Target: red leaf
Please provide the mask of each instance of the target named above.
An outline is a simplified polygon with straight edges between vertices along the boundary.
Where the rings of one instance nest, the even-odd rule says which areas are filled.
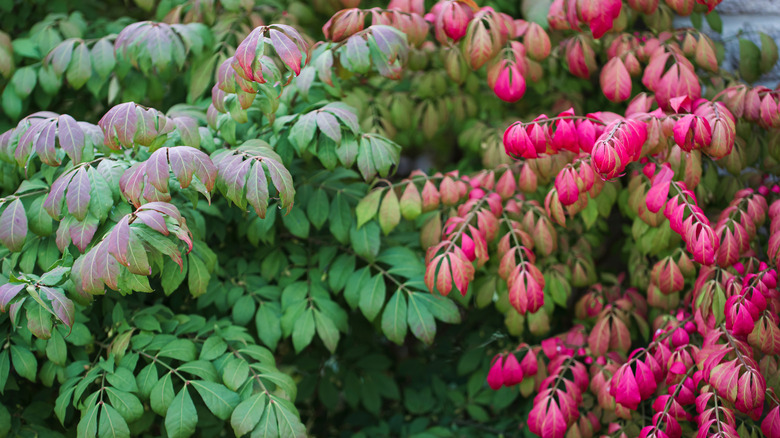
[[[600,85],[605,96],[612,102],[621,102],[630,98],[632,85],[630,74],[623,63],[620,58],[616,56],[611,59],[603,68],[600,75]]]
[[[276,52],[285,64],[293,71],[296,76],[300,74],[301,69],[302,57],[301,52],[297,45],[285,34],[272,28],[270,31],[270,36],[271,42]]]

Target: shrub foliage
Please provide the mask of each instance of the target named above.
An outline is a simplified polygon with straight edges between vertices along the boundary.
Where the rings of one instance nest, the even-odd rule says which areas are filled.
[[[122,2],[0,1],[0,104],[0,436],[398,436],[683,437],[780,437],[780,320],[776,270],[780,261],[780,90],[753,84],[778,62],[776,42],[762,33],[757,42],[740,37],[735,69],[725,71],[720,19],[713,0],[561,0],[545,1],[403,0],[233,1],[173,0]],[[673,28],[674,15],[687,16],[692,27]]]

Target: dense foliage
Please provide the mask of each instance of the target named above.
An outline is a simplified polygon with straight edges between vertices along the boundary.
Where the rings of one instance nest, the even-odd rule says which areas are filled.
[[[0,436],[412,436],[671,437],[780,437],[780,303],[776,270],[780,261],[780,90],[751,85],[778,62],[777,44],[764,34],[757,43],[740,37],[738,68],[723,71],[724,45],[700,31],[720,32],[715,0],[616,0],[492,1],[228,0],[42,1],[0,0],[0,372]],[[689,16],[692,28],[673,29],[674,15]]]

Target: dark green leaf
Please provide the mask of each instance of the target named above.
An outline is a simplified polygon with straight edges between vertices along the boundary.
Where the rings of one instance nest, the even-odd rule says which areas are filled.
[[[223,420],[227,420],[240,401],[239,395],[220,384],[212,382],[195,380],[190,383],[198,392],[206,405],[214,415]]]
[[[198,420],[197,411],[185,385],[173,399],[165,416],[165,426],[167,433],[170,438],[185,438],[194,434]]]

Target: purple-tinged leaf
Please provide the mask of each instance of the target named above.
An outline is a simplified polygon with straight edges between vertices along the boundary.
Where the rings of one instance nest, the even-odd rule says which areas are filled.
[[[253,164],[248,176],[246,197],[249,204],[253,207],[260,218],[265,218],[269,198],[269,194],[266,176],[263,167],[263,162],[258,160],[252,160]]]
[[[347,105],[339,102],[335,102],[327,105],[321,109],[327,111],[333,114],[339,118],[353,133],[357,134],[360,129],[359,122],[354,109]]]
[[[56,167],[61,164],[56,155],[55,143],[57,131],[57,125],[52,119],[45,122],[45,126],[38,137],[35,143],[35,150],[42,162],[50,166]]]
[[[66,190],[69,184],[75,173],[71,170],[63,174],[55,180],[45,201],[43,207],[52,218],[56,220],[59,220],[62,209],[62,205]]]
[[[76,39],[67,39],[55,47],[43,61],[50,63],[54,72],[61,77],[65,72],[71,60],[73,49]]]
[[[114,150],[120,150],[121,146],[127,147],[131,147],[135,135],[138,116],[136,110],[136,104],[133,102],[128,102],[117,105],[109,110],[98,123],[103,131],[104,137],[104,144]]]
[[[90,198],[90,192],[91,186],[87,172],[85,168],[81,167],[76,172],[69,184],[66,195],[66,201],[69,213],[80,221],[84,220],[87,214]]]
[[[73,324],[75,315],[75,310],[74,303],[68,298],[65,295],[60,289],[43,286],[38,289],[43,292],[44,295],[51,303],[55,316],[67,326],[71,329]]]
[[[143,194],[143,198],[147,201],[151,202],[154,201],[167,202],[171,200],[170,193],[164,193],[157,190],[153,185],[149,184],[145,184]]]
[[[98,247],[93,248],[77,260],[80,263],[74,263],[73,270],[78,272],[77,277],[80,281],[80,286],[81,292],[90,295],[102,295],[105,291],[104,283],[102,282],[99,269],[96,258]]]
[[[269,27],[280,29],[284,32],[285,35],[294,40],[296,44],[306,55],[306,63],[308,63],[310,56],[310,48],[308,44],[304,38],[300,34],[296,29],[291,26],[282,24],[274,24]]]
[[[106,249],[107,245],[101,242],[99,251],[96,257],[105,257],[105,262],[100,264],[103,268],[101,275],[102,280],[107,286],[113,290],[118,291],[118,281],[120,273],[120,266],[116,259],[110,255]]]
[[[238,46],[234,54],[233,68],[237,71],[240,76],[246,80],[263,83],[266,82],[262,75],[262,68],[257,72],[253,72],[253,66],[258,52],[262,53],[263,45],[262,27],[258,27],[251,32]]]
[[[26,163],[31,151],[35,139],[44,127],[43,121],[39,119],[32,119],[30,122],[30,127],[20,136],[15,153],[15,158],[19,167],[26,167]]]
[[[168,158],[170,162],[171,169],[179,182],[181,187],[185,188],[189,186],[192,180],[192,176],[194,171],[194,166],[189,157],[189,151],[186,147],[180,146],[178,147],[169,148],[168,153]]]
[[[207,189],[209,191],[213,190],[217,175],[217,169],[207,155],[201,151],[185,146],[181,146],[189,149],[188,154],[194,165],[194,173]]]
[[[162,234],[167,236],[169,233],[165,220],[162,214],[154,210],[143,210],[136,213],[136,217],[143,223],[149,227]]]
[[[321,131],[335,142],[340,144],[341,136],[340,126],[335,116],[329,112],[319,111],[316,117],[317,125]]]
[[[263,161],[267,167],[271,180],[279,193],[281,205],[282,207],[287,209],[288,214],[293,206],[295,191],[292,178],[289,172],[282,164],[275,160],[266,158]]]
[[[153,153],[146,162],[146,169],[147,183],[151,184],[159,191],[163,193],[168,193],[168,181],[170,175],[168,161],[168,152],[169,148],[163,147]]]
[[[164,202],[151,202],[144,205],[137,210],[139,211],[148,210],[152,210],[157,211],[174,219],[177,223],[181,223],[183,219],[177,208],[172,204]]]
[[[58,135],[60,145],[74,164],[80,163],[85,143],[85,137],[84,133],[76,120],[67,114],[64,114],[59,117],[58,124]]]
[[[292,39],[283,33],[272,28],[270,31],[270,36],[271,42],[277,54],[286,65],[293,71],[296,76],[300,74],[301,69],[301,65],[303,58],[300,50]]]
[[[145,162],[135,164],[124,172],[120,179],[119,187],[122,194],[137,207],[141,204],[140,200],[144,184],[143,185],[145,174]]]
[[[64,253],[66,249],[67,249],[71,242],[70,232],[69,234],[70,225],[76,220],[71,216],[65,216],[60,223],[58,228],[56,232],[55,241],[59,250]]]
[[[110,232],[107,239],[107,251],[121,264],[127,266],[128,264],[127,258],[129,235],[130,235],[129,220],[129,215],[124,216]]]
[[[157,124],[158,116],[158,111],[152,108],[147,109],[140,107],[136,107],[136,112],[138,116],[138,121],[136,125],[136,130],[133,139],[135,143],[145,146],[150,146],[159,135]]]
[[[7,311],[7,307],[12,300],[18,295],[25,286],[24,284],[13,284],[7,283],[0,286],[0,311],[5,312]]]
[[[16,197],[5,209],[0,217],[0,242],[7,247],[10,251],[15,252],[22,250],[28,229],[28,224],[25,209],[20,199]]]
[[[232,200],[237,205],[243,208],[246,204],[243,196],[247,178],[247,174],[251,165],[251,160],[245,160],[234,166],[226,176],[227,194],[228,199]]]
[[[83,221],[73,221],[70,226],[69,233],[72,241],[79,251],[83,253],[93,238],[99,224],[99,220],[91,214],[86,216]]]
[[[197,122],[194,118],[186,116],[182,116],[173,118],[173,121],[181,137],[182,142],[187,146],[191,146],[195,148],[200,148],[200,136]]]
[[[131,227],[130,237],[128,243],[128,253],[127,257],[128,263],[127,267],[131,273],[139,275],[147,276],[151,274],[151,268],[148,259],[147,254],[141,239],[137,236],[135,231]]]

